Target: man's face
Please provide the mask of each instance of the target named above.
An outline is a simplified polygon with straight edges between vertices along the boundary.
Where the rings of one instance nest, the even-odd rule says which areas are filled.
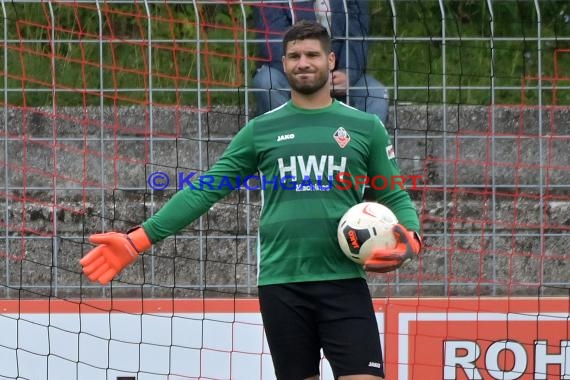
[[[283,67],[289,83],[293,90],[306,95],[312,94],[323,88],[329,82],[329,73],[334,67],[334,53],[325,53],[318,39],[307,39],[303,40],[295,40],[289,42],[283,59]]]

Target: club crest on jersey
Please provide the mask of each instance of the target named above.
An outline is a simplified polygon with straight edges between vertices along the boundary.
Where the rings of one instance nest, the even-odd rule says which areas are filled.
[[[342,127],[339,127],[335,132],[333,136],[335,140],[341,148],[344,148],[349,142],[351,138],[347,131]]]

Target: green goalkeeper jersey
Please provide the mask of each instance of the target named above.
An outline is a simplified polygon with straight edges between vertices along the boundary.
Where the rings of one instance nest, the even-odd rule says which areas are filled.
[[[355,109],[337,101],[325,108],[312,110],[300,109],[290,101],[282,106],[250,121],[233,139],[219,160],[203,175],[207,180],[178,192],[153,216],[142,224],[153,244],[179,231],[207,211],[216,202],[236,188],[260,188],[262,204],[258,234],[258,285],[264,285],[293,282],[344,279],[366,276],[361,266],[351,261],[342,253],[337,240],[337,225],[343,214],[352,206],[363,200],[364,186],[356,183],[358,178],[382,178],[371,191],[377,201],[392,209],[401,224],[412,230],[419,231],[418,216],[407,192],[399,186],[393,186],[390,181],[400,175],[387,131],[376,116]],[[252,175],[260,181],[250,181]]]

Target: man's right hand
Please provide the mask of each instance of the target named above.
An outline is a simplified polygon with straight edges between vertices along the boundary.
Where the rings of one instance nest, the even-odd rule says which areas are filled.
[[[104,285],[114,278],[126,267],[135,261],[142,252],[150,248],[152,244],[143,228],[140,227],[127,234],[124,233],[112,232],[91,235],[89,239],[91,243],[99,245],[80,260],[85,275],[92,281],[96,281]]]
[[[348,76],[344,70],[336,70],[331,72],[330,78],[331,94],[334,96],[342,96],[346,95],[347,90],[348,86]]]

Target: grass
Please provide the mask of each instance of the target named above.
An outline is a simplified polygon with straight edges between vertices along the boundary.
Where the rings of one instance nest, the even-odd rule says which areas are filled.
[[[195,8],[190,4],[151,4],[148,9],[138,3],[122,4],[107,2],[101,5],[101,19],[93,3],[53,3],[51,10],[47,2],[36,3],[6,3],[7,17],[0,21],[9,34],[2,53],[4,81],[8,90],[0,95],[8,104],[34,106],[51,105],[54,98],[57,105],[136,104],[157,104],[195,106],[214,104],[244,104],[243,88],[246,78],[251,76],[256,64],[255,51],[245,52],[240,41],[247,37],[252,38],[251,30],[244,29],[241,7],[235,3],[202,5]],[[437,1],[401,0],[395,2],[396,22],[389,1],[370,1],[372,17],[372,37],[368,64],[369,72],[390,87],[399,102],[439,104],[490,104],[493,99],[496,104],[538,104],[539,90],[520,91],[523,82],[527,88],[542,83],[542,105],[554,101],[552,86],[557,86],[556,104],[570,105],[570,91],[562,88],[569,85],[570,71],[570,53],[560,54],[557,74],[554,64],[555,51],[570,47],[570,7],[566,1],[540,1],[541,21],[539,25],[534,1],[493,0],[493,13],[488,12],[486,0],[446,1],[442,12]],[[246,7],[246,16],[251,26],[251,11]],[[105,36],[105,44],[98,43],[100,33]],[[152,43],[146,40],[150,30]]]

